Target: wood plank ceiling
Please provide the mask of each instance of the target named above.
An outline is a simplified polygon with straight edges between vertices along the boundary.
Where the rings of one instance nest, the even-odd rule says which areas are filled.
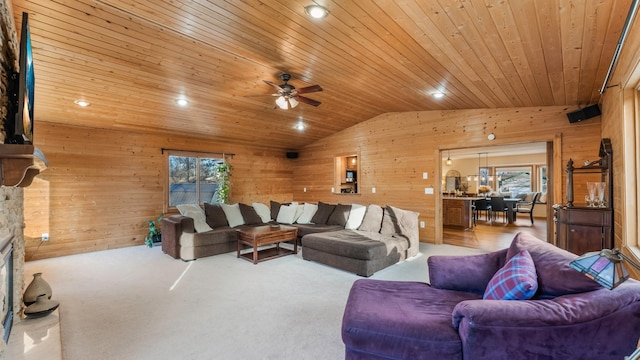
[[[385,112],[564,105],[574,107],[598,103],[603,82],[632,0],[317,0],[331,12],[323,21],[308,18],[303,7],[313,4],[312,0],[230,0],[224,1],[186,0],[11,0],[17,29],[22,11],[29,13],[36,73],[36,121],[102,128],[187,134],[192,136],[261,144],[292,150]],[[305,95],[322,103],[318,108],[303,103],[291,110],[274,110],[274,96],[249,97],[245,95],[270,94],[275,90],[261,80],[282,83],[278,75],[284,72],[292,74],[291,84],[299,88],[319,83],[325,91]],[[90,101],[92,105],[83,109],[73,104],[78,98]],[[183,109],[174,100],[184,95],[191,103]],[[441,90],[447,96],[435,100],[430,94]],[[292,128],[300,121],[306,125],[304,132]]]

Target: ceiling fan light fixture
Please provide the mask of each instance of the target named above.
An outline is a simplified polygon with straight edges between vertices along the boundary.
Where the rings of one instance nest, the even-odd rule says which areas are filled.
[[[305,12],[311,17],[315,19],[321,19],[325,18],[328,14],[328,10],[324,7],[316,4],[312,5],[310,5],[305,7]]]
[[[282,95],[275,100],[276,105],[281,109],[286,110],[288,109],[288,105],[286,100]]]
[[[277,98],[275,102],[278,108],[285,110],[292,109],[298,106],[299,102],[293,98],[291,97],[289,97],[281,96]]]

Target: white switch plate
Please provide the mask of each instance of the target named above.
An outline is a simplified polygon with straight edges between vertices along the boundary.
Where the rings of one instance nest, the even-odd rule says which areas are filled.
[[[425,222],[424,221],[420,221],[420,228],[425,228]]]
[[[428,172],[423,172],[423,179],[428,179]]]
[[[376,193],[376,188],[374,187],[372,187],[372,193]]]
[[[307,192],[307,188],[305,186],[303,189],[303,192],[307,193],[305,192]]]
[[[434,194],[434,189],[432,188],[425,188],[425,194]]]
[[[333,186],[331,189],[332,194],[333,193],[335,192],[335,188]]]

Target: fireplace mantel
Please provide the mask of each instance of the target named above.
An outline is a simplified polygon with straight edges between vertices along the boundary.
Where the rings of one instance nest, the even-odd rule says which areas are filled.
[[[34,177],[47,168],[48,164],[47,160],[42,152],[36,147],[32,145],[14,144],[0,144],[0,184],[4,186],[12,186],[25,187],[30,185]]]

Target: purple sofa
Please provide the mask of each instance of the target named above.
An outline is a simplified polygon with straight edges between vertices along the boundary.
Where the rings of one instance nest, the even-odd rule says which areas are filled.
[[[346,347],[346,359],[596,359],[621,359],[635,350],[640,336],[640,281],[629,280],[613,290],[605,289],[571,268],[568,263],[577,256],[524,233],[518,233],[508,249],[482,255],[466,256],[433,256],[428,259],[430,284],[417,282],[386,281],[363,279],[354,282],[345,309],[342,328],[342,337]],[[532,300],[482,300],[485,289],[494,274],[524,248],[530,253],[537,273],[538,290]]]

